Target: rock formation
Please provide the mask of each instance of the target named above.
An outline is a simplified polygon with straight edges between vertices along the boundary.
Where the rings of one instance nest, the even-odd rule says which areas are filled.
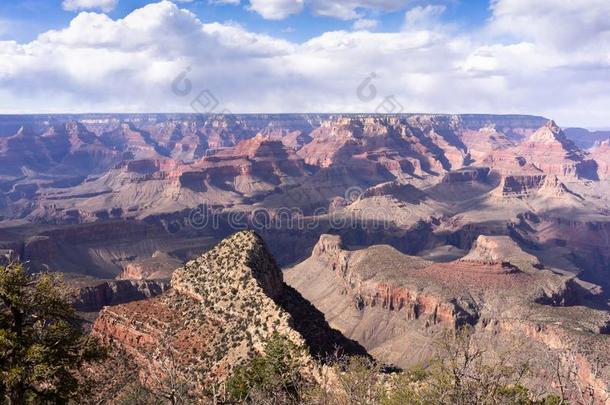
[[[559,348],[577,359],[584,380],[598,381],[585,371],[592,363],[582,347],[605,347],[610,268],[609,147],[603,132],[564,131],[547,118],[528,116],[409,114],[392,115],[360,114],[208,115],[185,114],[87,114],[81,115],[0,116],[0,260],[21,259],[33,271],[60,271],[77,280],[88,279],[82,302],[91,309],[161,292],[150,279],[169,278],[174,270],[238,229],[255,228],[264,236],[278,261],[294,267],[285,276],[323,309],[331,323],[387,361],[408,365],[427,358],[430,344],[442,329],[473,324],[482,344],[527,342],[536,347],[529,354],[537,359],[550,355],[549,347]],[[109,307],[97,325],[100,335],[117,335],[116,341],[141,365],[151,352],[143,346],[158,347],[167,328],[177,328],[176,348],[204,333],[223,356],[212,360],[201,354],[184,355],[195,368],[210,363],[207,375],[223,374],[235,358],[247,358],[261,341],[253,332],[269,324],[228,299],[251,299],[266,307],[282,328],[308,341],[310,348],[323,347],[306,330],[327,330],[323,316],[284,283],[274,264],[243,264],[252,258],[267,255],[253,239],[242,235],[237,242],[242,259],[226,254],[225,267],[206,255],[174,274],[177,286],[150,300]],[[258,292],[252,296],[230,288],[204,269],[213,269],[230,280],[239,275]],[[224,336],[210,308],[233,317]],[[248,340],[237,325],[250,318],[260,326],[244,326],[253,339]],[[219,343],[230,333],[236,336],[236,349]],[[316,319],[303,328],[297,320]],[[155,372],[143,367],[142,378]]]
[[[122,280],[114,280],[95,283],[90,286],[81,286],[76,289],[76,293],[74,299],[74,306],[76,310],[84,312],[96,312],[102,310],[103,307],[117,305],[153,297],[160,294],[169,288],[169,281],[158,280],[154,281]]]
[[[254,232],[240,232],[224,240],[208,252],[175,271],[172,277],[171,290],[153,299],[105,308],[93,326],[93,334],[127,354],[137,366],[141,381],[145,384],[150,383],[152,375],[162,376],[166,372],[161,365],[168,354],[154,351],[165,345],[169,352],[176,352],[176,363],[180,373],[190,373],[197,376],[195,390],[201,392],[209,381],[222,381],[234,369],[262,350],[265,340],[275,332],[281,333],[297,344],[306,345],[312,355],[330,353],[338,346],[350,353],[366,353],[359,345],[346,339],[338,332],[329,328],[323,315],[291,288],[284,284],[281,271],[259,237]],[[309,360],[303,358],[303,368],[307,367]]]
[[[598,167],[598,172],[600,179],[607,181],[610,180],[610,139],[599,143],[591,150],[591,154],[593,158],[597,163]]]
[[[596,358],[608,359],[606,349],[610,344],[607,334],[608,312],[586,308],[574,277],[557,275],[552,268],[547,268],[536,256],[525,252],[509,237],[480,236],[467,256],[453,262],[435,263],[404,255],[387,246],[376,246],[354,251],[345,250],[338,236],[322,235],[310,258],[285,272],[287,281],[324,312],[331,325],[362,344],[378,359],[404,366],[410,366],[425,360],[430,353],[430,345],[444,328],[454,329],[467,324],[473,326],[482,345],[495,341],[513,342],[526,340],[532,342],[532,348],[527,350],[527,355],[539,359],[559,356],[558,347],[567,350],[579,359],[578,366],[592,371],[596,366]],[[530,384],[557,383],[541,365]],[[610,393],[609,379],[610,369],[605,368],[593,383]],[[590,351],[595,341],[604,343]],[[592,382],[583,375],[583,384]]]
[[[528,162],[533,164],[547,174],[562,176],[575,177],[593,179],[597,178],[596,165],[594,161],[584,152],[577,148],[573,142],[567,139],[562,130],[553,121],[549,121],[549,123],[540,129],[518,147],[520,156]]]

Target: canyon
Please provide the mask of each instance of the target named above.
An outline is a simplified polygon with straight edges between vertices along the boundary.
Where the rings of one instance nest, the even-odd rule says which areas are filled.
[[[75,290],[75,306],[94,320],[91,332],[106,342],[112,341],[136,366],[141,381],[155,379],[164,365],[149,361],[162,342],[189,352],[180,359],[182,373],[194,366],[204,380],[216,381],[261,350],[261,342],[276,329],[320,354],[330,350],[324,341],[340,344],[351,352],[366,353],[384,363],[406,368],[425,362],[432,354],[432,344],[445,331],[471,326],[480,346],[492,351],[522,343],[519,355],[540,360],[530,385],[558,387],[552,368],[568,373],[577,365],[579,384],[595,387],[597,393],[609,392],[610,272],[610,139],[605,132],[563,128],[545,117],[512,115],[366,114],[204,115],[188,114],[87,114],[67,115],[0,116],[0,264],[20,259],[32,271],[60,271]],[[251,314],[249,304],[265,308],[260,314]]]

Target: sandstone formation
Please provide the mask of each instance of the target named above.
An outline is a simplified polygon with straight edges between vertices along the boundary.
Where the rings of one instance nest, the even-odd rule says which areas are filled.
[[[306,345],[312,355],[331,353],[337,346],[349,353],[366,353],[358,344],[345,338],[338,332],[329,328],[322,314],[283,281],[282,273],[260,238],[254,232],[240,232],[224,240],[207,253],[188,263],[173,274],[171,290],[153,299],[105,308],[93,326],[93,334],[127,354],[137,366],[141,383],[152,384],[153,376],[161,376],[168,371],[163,368],[169,352],[174,354],[179,373],[190,373],[197,376],[195,391],[202,392],[208,382],[224,380],[233,369],[263,350],[263,342],[275,332],[281,333],[297,344]],[[307,367],[310,360],[303,358],[303,368]]]
[[[144,280],[169,279],[174,269],[179,267],[182,263],[179,259],[161,251],[157,250],[152,255],[152,257],[138,261],[132,261],[126,264],[122,273],[116,278],[126,280]]]
[[[591,154],[593,158],[597,163],[598,167],[598,172],[600,179],[607,181],[610,180],[610,138],[607,140],[599,143],[591,150]]]
[[[378,359],[404,366],[411,366],[425,360],[431,353],[431,343],[445,328],[454,329],[467,324],[475,328],[477,340],[483,346],[491,343],[491,350],[502,351],[492,342],[521,342],[520,347],[532,345],[521,354],[537,359],[554,359],[567,367],[563,362],[571,361],[583,370],[581,383],[596,385],[599,395],[610,392],[610,368],[606,367],[590,382],[590,374],[598,365],[598,360],[607,365],[610,340],[607,336],[610,319],[608,312],[587,308],[587,303],[579,292],[580,288],[573,277],[558,275],[551,266],[547,268],[534,254],[524,252],[510,237],[480,236],[471,251],[461,259],[451,262],[435,263],[404,255],[387,246],[375,246],[355,251],[345,250],[338,236],[322,235],[309,259],[286,271],[285,275],[288,282],[325,313],[330,324],[348,336],[360,342]],[[530,384],[557,384],[540,360]],[[565,353],[574,356],[567,360]]]
[[[567,138],[561,129],[552,120],[524,142],[518,146],[520,156],[547,174],[562,176],[570,176],[582,178],[593,179],[597,179],[597,168],[595,162],[584,152],[577,148],[575,144]]]
[[[153,297],[160,294],[169,288],[169,281],[159,280],[153,281],[123,280],[102,281],[90,286],[78,286],[74,299],[74,306],[76,310],[84,312],[95,312],[100,311],[103,307],[117,305]]]

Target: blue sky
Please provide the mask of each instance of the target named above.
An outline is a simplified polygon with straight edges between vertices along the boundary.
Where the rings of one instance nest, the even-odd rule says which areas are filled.
[[[207,0],[196,0],[191,2],[177,2],[181,8],[188,9],[197,15],[202,22],[235,22],[254,32],[267,34],[299,42],[305,41],[328,31],[337,30],[348,30],[352,28],[353,20],[343,20],[336,18],[316,15],[310,9],[279,21],[266,19],[250,9],[246,1],[242,1],[240,5],[226,4],[215,4]],[[27,42],[34,40],[39,34],[52,29],[59,29],[68,25],[79,11],[63,10],[61,0],[4,0],[0,5],[0,19],[10,22],[10,30],[0,31],[0,39]],[[435,2],[447,7],[442,19],[453,22],[465,29],[482,25],[486,19],[490,17],[489,0],[441,1]],[[424,1],[404,1],[404,6],[395,11],[389,11],[361,8],[357,10],[368,18],[380,21],[375,31],[399,31],[403,25],[405,10],[418,5],[429,3]],[[115,19],[124,17],[135,10],[153,2],[148,0],[121,0],[108,15]]]
[[[396,112],[534,114],[556,119],[560,124],[593,127],[610,127],[610,0],[343,0],[332,2],[323,0],[5,0],[0,2],[0,113],[75,112],[190,112],[203,109],[207,112],[366,112],[385,111],[389,100],[395,100]],[[174,89],[177,78],[188,84],[189,91],[182,95]],[[361,97],[361,88],[371,89],[375,97]]]

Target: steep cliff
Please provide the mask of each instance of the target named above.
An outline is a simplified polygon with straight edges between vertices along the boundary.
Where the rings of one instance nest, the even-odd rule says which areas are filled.
[[[77,288],[73,303],[76,310],[86,312],[93,312],[102,310],[106,306],[112,306],[153,297],[158,295],[165,291],[169,288],[169,280],[151,280],[147,281],[131,280],[113,280],[99,282],[94,285]]]

